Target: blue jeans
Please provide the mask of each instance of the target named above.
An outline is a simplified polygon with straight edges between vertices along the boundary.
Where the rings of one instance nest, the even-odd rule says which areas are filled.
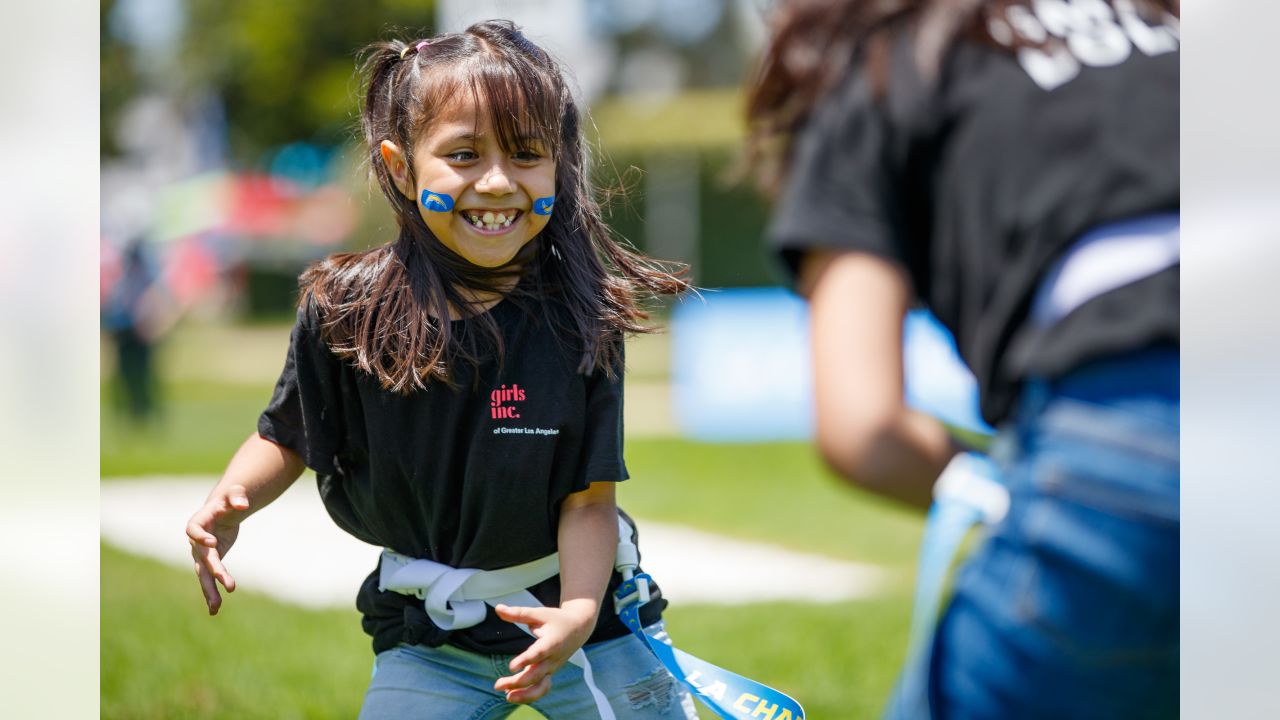
[[[512,655],[483,655],[447,646],[401,645],[376,655],[375,670],[360,715],[360,720],[489,720],[506,717],[518,708],[492,687],[498,678],[512,674],[508,667]],[[597,687],[605,694],[618,720],[697,720],[692,698],[638,638],[630,634],[584,647]],[[549,693],[531,706],[550,720],[596,720],[600,714],[585,683],[581,669],[567,662],[553,677]],[[652,633],[663,628],[660,622],[648,630]]]
[[[1054,382],[1029,382],[1011,425],[1002,430],[993,453],[1011,493],[1010,511],[957,573],[954,594],[920,663],[906,673],[927,673],[926,686],[933,717],[945,720],[988,718],[1170,718],[1178,716],[1179,588],[1179,367],[1177,349],[1143,351],[1089,364]],[[928,715],[909,698],[898,696],[886,716],[917,719]]]

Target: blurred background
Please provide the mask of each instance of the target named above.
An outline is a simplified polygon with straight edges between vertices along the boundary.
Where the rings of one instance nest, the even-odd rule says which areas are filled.
[[[355,134],[359,91],[353,57],[362,45],[393,32],[421,37],[487,17],[513,17],[571,68],[590,113],[596,182],[609,195],[608,220],[619,234],[654,256],[688,263],[700,288],[770,286],[779,282],[758,243],[767,210],[748,187],[730,180],[742,134],[742,81],[764,35],[758,0],[551,0],[485,3],[384,0],[363,5],[357,14],[340,3],[185,0],[109,0],[101,4],[101,281],[105,406],[122,429],[144,425],[177,407],[171,384],[197,379],[187,352],[218,365],[207,348],[242,344],[210,333],[246,330],[251,338],[271,338],[292,315],[297,275],[307,264],[333,251],[374,247],[393,238],[394,222],[369,181]],[[279,357],[256,357],[226,366],[225,373],[275,372]]]
[[[816,718],[875,717],[904,655],[919,518],[845,489],[825,473],[810,448],[803,306],[783,290],[761,242],[768,209],[746,184],[732,179],[743,134],[741,87],[764,38],[763,0],[509,0],[505,2],[374,0],[358,6],[327,0],[105,0],[101,5],[100,435],[104,542],[101,553],[101,710],[108,718],[349,718],[357,712],[373,659],[352,602],[318,608],[261,595],[246,581],[216,620],[208,619],[189,567],[163,562],[108,533],[119,493],[142,485],[154,499],[176,482],[212,484],[265,405],[284,360],[299,274],[307,264],[334,251],[366,249],[393,240],[394,222],[368,176],[355,132],[358,108],[355,52],[388,34],[420,38],[492,17],[510,17],[567,64],[590,112],[595,183],[608,194],[607,220],[618,233],[651,255],[687,263],[704,296],[657,309],[656,320],[671,331],[635,339],[628,348],[626,457],[633,479],[620,488],[620,504],[640,519],[873,569],[883,580],[870,592],[804,603],[801,587],[782,600],[671,602],[670,629],[684,649],[797,696]],[[182,553],[182,527],[195,501],[162,521],[173,531],[158,543]],[[249,525],[282,523],[270,508]],[[689,559],[710,568],[718,557]]]
[[[516,16],[530,35],[557,53],[574,73],[595,121],[593,136],[605,153],[597,156],[597,179],[603,187],[633,190],[612,207],[611,222],[624,236],[654,255],[690,262],[701,285],[709,287],[770,284],[774,281],[759,251],[744,251],[743,239],[758,236],[765,210],[744,188],[724,181],[742,134],[739,86],[763,36],[760,12],[751,0],[648,1],[596,0],[482,3],[379,0],[352,13],[346,4],[191,0],[109,0],[101,4],[102,60],[101,184],[104,300],[130,278],[130,248],[141,248],[152,275],[183,313],[210,318],[269,319],[288,312],[297,273],[306,263],[337,249],[363,249],[387,241],[389,217],[380,199],[371,200],[361,150],[353,145],[358,92],[353,73],[356,49],[394,29],[426,37],[448,22],[459,28],[477,17]]]
[[[372,658],[354,610],[310,610],[242,589],[215,622],[207,619],[191,573],[105,543],[95,555],[98,478],[91,450],[99,436],[101,487],[188,477],[210,484],[255,421],[283,361],[295,277],[306,263],[334,250],[385,243],[392,225],[352,146],[356,104],[354,51],[396,26],[426,35],[468,14],[514,17],[571,66],[593,113],[597,176],[604,186],[627,189],[609,207],[611,224],[643,250],[690,263],[703,288],[769,288],[779,283],[759,246],[766,209],[745,187],[723,181],[741,136],[741,80],[762,39],[761,0],[597,0],[458,4],[388,0],[360,3],[230,0],[107,0],[94,9],[81,1],[13,5],[0,29],[6,110],[0,119],[6,175],[0,199],[2,334],[17,351],[0,354],[4,393],[0,461],[9,501],[0,508],[0,627],[11,641],[2,683],[7,717],[47,717],[51,707],[93,707],[109,718],[354,717]],[[1280,222],[1280,107],[1258,70],[1273,67],[1280,8],[1266,4],[1194,0],[1184,8],[1185,339],[1183,717],[1264,717],[1280,714],[1272,682],[1280,577],[1274,570],[1280,496],[1271,457],[1280,387],[1275,371],[1280,310],[1274,291]],[[801,699],[813,718],[875,717],[903,656],[918,519],[839,486],[820,468],[795,422],[765,438],[708,439],[681,422],[679,339],[672,334],[639,339],[629,350],[627,459],[634,479],[623,486],[621,502],[640,517],[888,570],[893,580],[874,598],[823,603],[673,604],[668,620],[682,648],[778,687]],[[69,197],[71,181],[100,169],[100,202]],[[180,547],[186,513],[166,521]],[[93,95],[92,49],[98,49],[100,96]],[[666,308],[659,318],[676,326],[680,309]],[[100,576],[100,603],[84,586]]]

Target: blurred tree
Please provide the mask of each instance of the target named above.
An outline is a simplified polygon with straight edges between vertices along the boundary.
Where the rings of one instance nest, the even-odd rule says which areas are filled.
[[[121,111],[130,99],[138,92],[140,83],[131,60],[129,47],[108,33],[109,18],[116,4],[116,0],[102,0],[100,7],[100,151],[103,156],[114,156],[121,153],[117,143],[117,134]]]
[[[349,139],[355,126],[359,87],[355,74],[357,52],[366,44],[394,33],[416,36],[431,34],[435,19],[435,0],[373,0],[358,4],[325,0],[188,0],[186,35],[181,52],[182,85],[188,93],[215,92],[225,104],[232,163],[242,167],[255,165],[267,149],[302,139],[331,146]]]

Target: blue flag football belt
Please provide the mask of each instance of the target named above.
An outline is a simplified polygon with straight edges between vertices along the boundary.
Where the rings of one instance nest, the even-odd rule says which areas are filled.
[[[927,719],[933,717],[927,686],[930,649],[937,623],[950,596],[950,581],[966,540],[976,526],[994,526],[1007,514],[1010,502],[1009,491],[999,482],[999,469],[989,456],[973,452],[964,452],[954,457],[934,484],[934,499],[927,516],[921,547],[905,671],[895,692],[902,717]]]
[[[914,648],[928,637],[947,597],[947,583],[965,538],[974,527],[980,524],[990,526],[1000,521],[1007,513],[1010,501],[1008,490],[998,481],[999,471],[989,456],[975,452],[966,452],[955,455],[934,485],[934,499],[927,516],[921,547],[909,644]]]
[[[649,636],[642,627],[639,610],[648,600],[648,584],[651,578],[645,573],[635,574],[628,570],[623,573],[626,578],[615,593],[615,606],[620,619],[643,642],[669,672],[719,717],[729,720],[746,720],[757,718],[768,720],[803,720],[804,712],[800,703],[786,694],[750,679],[726,670]]]
[[[767,686],[709,663],[652,637],[645,631],[640,618],[640,608],[650,601],[650,575],[635,572],[639,559],[638,549],[631,539],[631,528],[619,517],[619,540],[615,560],[615,568],[624,578],[614,595],[615,610],[623,624],[636,635],[664,666],[670,674],[719,717],[728,720],[803,720],[804,712],[800,703],[787,695]]]

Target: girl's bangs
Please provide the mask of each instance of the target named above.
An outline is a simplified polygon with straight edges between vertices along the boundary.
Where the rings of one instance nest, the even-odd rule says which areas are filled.
[[[540,141],[554,157],[559,151],[559,128],[562,113],[560,84],[545,72],[526,62],[516,62],[481,54],[464,72],[469,76],[465,81],[477,106],[486,108],[499,145],[509,152],[526,147],[531,140]]]

